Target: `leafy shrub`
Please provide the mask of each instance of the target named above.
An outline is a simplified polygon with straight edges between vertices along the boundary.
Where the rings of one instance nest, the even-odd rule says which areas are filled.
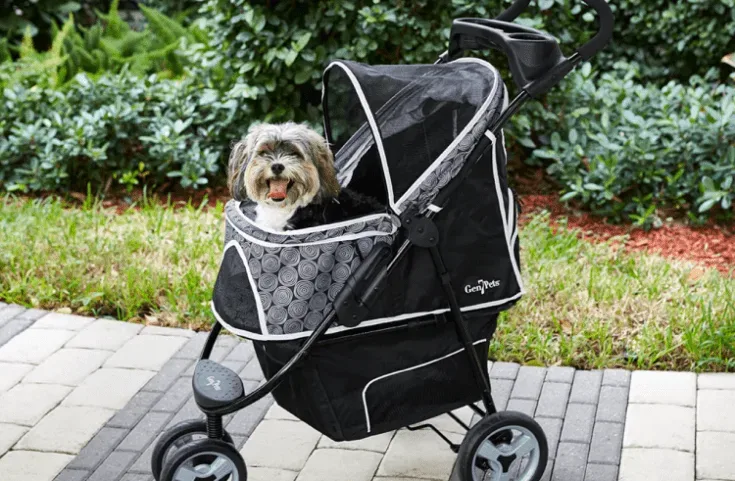
[[[249,93],[239,88],[223,91],[206,88],[198,77],[192,76],[179,80],[161,79],[154,75],[142,79],[124,70],[118,74],[103,75],[93,82],[84,74],[78,74],[62,91],[17,83],[6,87],[0,97],[3,107],[0,111],[0,189],[12,191],[85,190],[89,182],[95,190],[120,184],[130,186],[142,183],[154,186],[173,179],[185,187],[203,186],[218,172],[231,139],[237,139],[244,130],[242,116],[247,112],[242,103]],[[2,82],[4,68],[0,70],[0,86]]]
[[[673,77],[685,80],[694,74],[704,75],[726,53],[735,50],[735,0],[619,0],[611,3],[616,10],[616,32],[614,45],[606,57],[616,60],[621,59],[634,60],[647,67],[641,71],[645,76],[667,80]]]
[[[11,6],[4,2],[2,11],[0,11],[0,37],[19,40],[29,30],[32,37],[48,35],[52,27],[53,22],[63,23],[68,16],[73,13],[80,13],[90,2],[47,0],[14,0]],[[49,38],[44,38],[44,41],[50,43]]]
[[[116,72],[125,67],[135,74],[142,75],[155,72],[162,76],[177,76],[183,73],[183,60],[178,51],[184,39],[189,42],[206,42],[206,38],[200,31],[187,29],[174,20],[156,11],[140,5],[149,25],[142,31],[134,31],[118,14],[118,0],[113,0],[107,14],[100,13],[101,20],[88,28],[77,28],[71,14],[60,30],[54,27],[52,44],[49,51],[40,53],[35,49],[30,30],[27,30],[20,46],[14,81],[27,77],[35,78],[37,83],[49,79],[51,87],[59,87],[81,72],[95,75],[110,71]],[[0,61],[10,60],[7,54],[3,54],[0,45]]]
[[[588,64],[569,77],[561,89],[549,97],[546,111],[536,107],[531,115],[547,140],[544,146],[534,151],[534,158],[550,162],[548,172],[563,185],[563,200],[576,200],[597,213],[619,220],[631,220],[646,226],[656,223],[668,208],[684,210],[695,220],[702,220],[710,213],[732,218],[735,199],[735,88],[728,85],[715,85],[713,71],[706,78],[693,77],[688,85],[671,82],[662,87],[637,83],[635,66],[622,63],[615,72],[593,74]],[[534,142],[528,134],[532,122],[527,117],[514,125],[518,131],[526,130],[525,143]]]

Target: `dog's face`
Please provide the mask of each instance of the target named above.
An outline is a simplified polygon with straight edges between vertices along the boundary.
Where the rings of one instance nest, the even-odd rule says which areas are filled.
[[[235,199],[242,200],[246,197],[260,204],[291,209],[305,206],[315,201],[338,195],[340,187],[336,177],[332,153],[323,137],[311,129],[303,125],[292,123],[284,124],[262,124],[252,127],[245,139],[235,145],[230,156],[228,182],[231,193]]]

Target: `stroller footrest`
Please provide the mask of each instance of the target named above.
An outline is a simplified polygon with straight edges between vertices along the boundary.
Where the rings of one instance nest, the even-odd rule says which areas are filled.
[[[237,373],[222,365],[210,360],[200,360],[197,364],[192,381],[194,397],[198,406],[204,409],[215,409],[229,405],[244,395],[244,388],[243,383]]]

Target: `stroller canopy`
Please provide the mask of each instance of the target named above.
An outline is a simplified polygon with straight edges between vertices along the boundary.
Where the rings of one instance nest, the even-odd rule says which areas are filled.
[[[477,58],[465,58],[447,64],[425,65],[388,65],[374,66],[346,61],[332,62],[324,72],[323,102],[325,133],[334,152],[340,182],[360,192],[374,196],[398,214],[414,203],[423,211],[441,189],[454,177],[491,120],[500,112],[505,92],[498,71],[490,64]]]

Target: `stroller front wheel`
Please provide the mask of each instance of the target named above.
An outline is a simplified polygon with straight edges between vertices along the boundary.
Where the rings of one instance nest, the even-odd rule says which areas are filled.
[[[247,481],[247,472],[245,463],[241,455],[233,445],[218,439],[201,439],[186,444],[166,459],[162,470],[161,481]]]
[[[175,425],[163,433],[156,443],[153,450],[151,458],[151,467],[153,476],[156,481],[160,481],[163,467],[167,458],[185,445],[195,440],[207,438],[207,423],[203,420],[186,420]],[[223,440],[230,444],[234,444],[230,435],[225,431]]]
[[[539,481],[543,476],[548,460],[548,447],[545,435],[540,425],[529,416],[516,412],[501,412],[486,417],[470,429],[460,447],[456,464],[456,472],[459,481]]]

